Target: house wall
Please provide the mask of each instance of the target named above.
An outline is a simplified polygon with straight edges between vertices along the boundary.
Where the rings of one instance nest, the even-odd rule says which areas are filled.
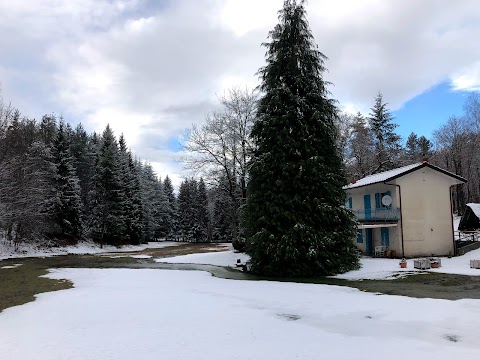
[[[396,183],[401,186],[401,195],[404,245],[405,257],[426,256],[433,254],[437,256],[454,254],[452,214],[450,195],[450,186],[456,184],[457,180],[429,168],[425,167],[396,179]]]

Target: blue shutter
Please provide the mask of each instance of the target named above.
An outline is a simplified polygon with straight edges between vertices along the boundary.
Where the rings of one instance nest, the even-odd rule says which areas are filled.
[[[364,195],[364,206],[365,218],[366,220],[370,220],[371,218],[371,199],[370,194],[366,194],[368,195]]]
[[[350,210],[351,208],[352,210],[353,204],[352,197],[349,197],[348,200]]]
[[[362,230],[360,229],[358,229],[357,239],[357,243],[363,243],[363,237]]]
[[[389,228],[381,228],[381,244],[388,247],[389,245]]]
[[[381,208],[381,204],[380,199],[381,201],[380,197],[380,193],[376,193],[375,195],[375,199],[376,209],[377,209]]]

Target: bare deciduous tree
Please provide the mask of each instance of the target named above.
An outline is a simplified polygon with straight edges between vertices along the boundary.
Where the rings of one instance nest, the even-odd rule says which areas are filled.
[[[233,88],[220,98],[221,109],[207,115],[203,125],[194,125],[189,133],[185,147],[187,155],[184,159],[184,164],[187,169],[201,174],[209,185],[220,189],[230,197],[234,205],[231,211],[235,213],[232,229],[234,239],[238,237],[239,219],[239,210],[245,203],[248,179],[248,161],[252,152],[252,144],[250,138],[250,132],[255,118],[258,97],[255,91]]]

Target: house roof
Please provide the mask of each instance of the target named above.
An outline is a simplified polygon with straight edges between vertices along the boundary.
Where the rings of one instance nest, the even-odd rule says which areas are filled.
[[[480,204],[478,203],[467,203],[466,206],[470,208],[478,219],[479,218],[480,220]]]
[[[427,167],[454,178],[462,182],[467,182],[467,180],[462,177],[438,167],[430,164],[427,162],[420,162],[422,163],[417,163],[391,170],[371,175],[368,176],[344,186],[344,189],[351,189],[365,186],[378,183],[382,183],[388,181],[390,181],[422,168]]]

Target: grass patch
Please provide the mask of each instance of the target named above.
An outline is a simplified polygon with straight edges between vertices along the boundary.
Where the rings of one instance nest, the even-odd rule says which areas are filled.
[[[18,267],[7,269],[0,269],[0,312],[9,307],[20,305],[35,300],[35,295],[41,293],[71,288],[73,285],[69,280],[57,280],[39,277],[48,273],[48,271],[44,266],[31,263],[24,263],[17,260],[14,263],[23,263],[23,265]],[[2,266],[9,265],[7,262],[1,262]]]

